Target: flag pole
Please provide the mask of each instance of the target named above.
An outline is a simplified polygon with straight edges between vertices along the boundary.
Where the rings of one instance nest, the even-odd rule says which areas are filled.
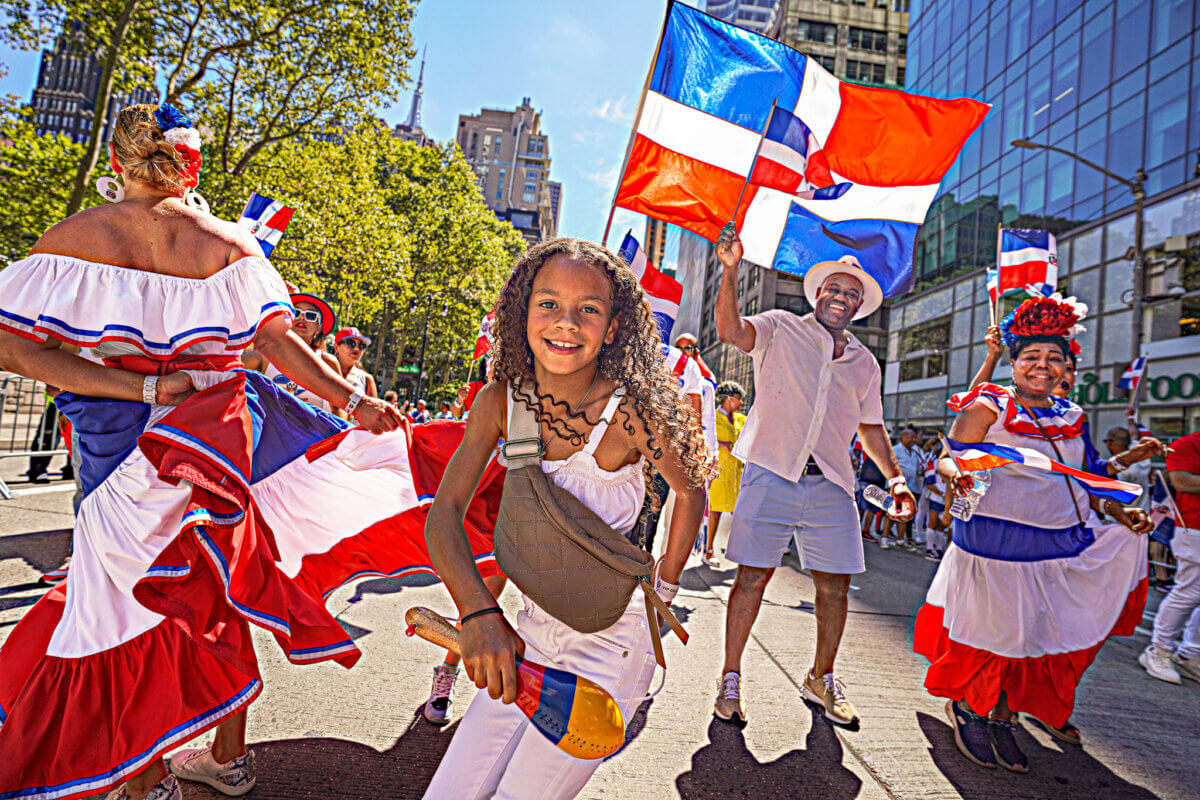
[[[760,141],[754,158],[752,162],[751,168],[745,179],[731,218],[731,222],[736,223],[737,218],[745,193],[755,169],[761,152],[761,146],[769,129],[774,112],[777,106],[777,98],[773,98],[772,105],[766,123],[760,135]]]
[[[621,168],[613,193],[613,197],[600,245],[606,246],[616,207],[616,199],[627,168],[643,111],[645,101],[653,75],[655,71],[666,29],[676,0],[668,0],[661,31],[641,92]]]
[[[995,301],[988,292],[990,311],[990,327],[998,326],[998,307],[1000,296],[1000,255],[1002,243],[1002,229],[998,223],[997,234],[997,253],[996,258],[997,288]]]

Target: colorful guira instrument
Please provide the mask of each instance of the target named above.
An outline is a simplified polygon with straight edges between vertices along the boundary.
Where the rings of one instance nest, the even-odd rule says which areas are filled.
[[[515,703],[541,733],[565,753],[580,759],[602,759],[616,752],[624,744],[625,730],[622,712],[610,694],[594,682],[579,675],[526,661],[517,657],[518,694]],[[408,636],[417,635],[439,646],[459,653],[458,630],[444,618],[427,607],[409,608],[405,616]]]

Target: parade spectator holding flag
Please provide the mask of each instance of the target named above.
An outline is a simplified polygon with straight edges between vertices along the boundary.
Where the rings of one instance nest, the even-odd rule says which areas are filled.
[[[748,714],[742,695],[741,659],[767,585],[794,537],[803,567],[810,570],[816,589],[817,638],[814,659],[801,685],[804,698],[822,708],[828,720],[853,727],[859,719],[833,666],[845,626],[850,575],[866,570],[854,499],[854,474],[850,459],[850,444],[856,432],[866,454],[883,469],[900,519],[912,519],[916,503],[897,464],[883,420],[879,366],[872,353],[845,329],[852,320],[867,316],[879,307],[884,296],[878,282],[851,260],[820,262],[807,269],[803,289],[815,312],[801,316],[777,309],[743,319],[737,311],[737,273],[744,249],[732,223],[721,233],[716,252],[724,268],[715,312],[718,337],[754,359],[756,400],[732,454],[745,465],[725,556],[740,566],[728,603],[724,661],[714,713],[721,720],[745,723]]]

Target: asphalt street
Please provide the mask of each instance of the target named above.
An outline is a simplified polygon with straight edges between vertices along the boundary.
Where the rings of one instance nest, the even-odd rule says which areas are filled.
[[[914,554],[867,546],[868,572],[853,579],[847,630],[838,667],[863,721],[858,732],[834,728],[805,704],[798,689],[812,656],[815,631],[812,582],[793,560],[776,572],[743,663],[750,722],[743,730],[713,720],[711,710],[722,658],[724,608],[735,571],[691,565],[676,604],[692,638],[686,647],[673,637],[667,641],[668,672],[661,689],[630,722],[627,747],[599,767],[582,798],[822,798],[1061,798],[1129,800],[1164,798],[1195,800],[1200,786],[1200,684],[1168,685],[1148,677],[1135,661],[1147,633],[1110,641],[1084,679],[1073,718],[1086,739],[1083,748],[1060,744],[1027,723],[1017,735],[1031,762],[1031,773],[1023,776],[974,766],[956,752],[941,701],[922,690],[925,661],[911,652],[912,620],[936,565]],[[426,581],[366,579],[333,594],[328,604],[364,653],[351,671],[329,663],[300,668],[286,663],[268,634],[256,632],[266,689],[250,711],[249,735],[258,760],[259,783],[248,798],[420,798],[458,725],[437,730],[419,715],[440,655],[432,645],[403,636],[403,612],[413,604],[453,613],[445,590]],[[14,484],[18,495],[0,503],[0,643],[42,591],[35,582],[41,571],[58,564],[67,551],[71,523],[70,490]],[[460,717],[475,689],[460,677],[455,719]],[[187,784],[184,795],[194,800],[220,797],[204,786]],[[519,603],[511,588],[501,603],[512,615]]]

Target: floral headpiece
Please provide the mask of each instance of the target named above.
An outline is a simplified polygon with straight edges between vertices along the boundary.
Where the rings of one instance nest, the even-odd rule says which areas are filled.
[[[1046,297],[1040,293],[1023,302],[1000,323],[1002,340],[1011,351],[1019,338],[1042,337],[1056,337],[1066,340],[1069,346],[1074,344],[1074,338],[1085,330],[1078,322],[1086,316],[1088,306],[1077,301],[1075,297],[1063,298],[1058,292]]]
[[[184,171],[190,180],[186,183],[190,189],[198,185],[202,159],[200,149],[201,143],[198,131],[181,111],[169,103],[162,103],[154,112],[155,119],[165,138],[183,158],[186,166]]]

